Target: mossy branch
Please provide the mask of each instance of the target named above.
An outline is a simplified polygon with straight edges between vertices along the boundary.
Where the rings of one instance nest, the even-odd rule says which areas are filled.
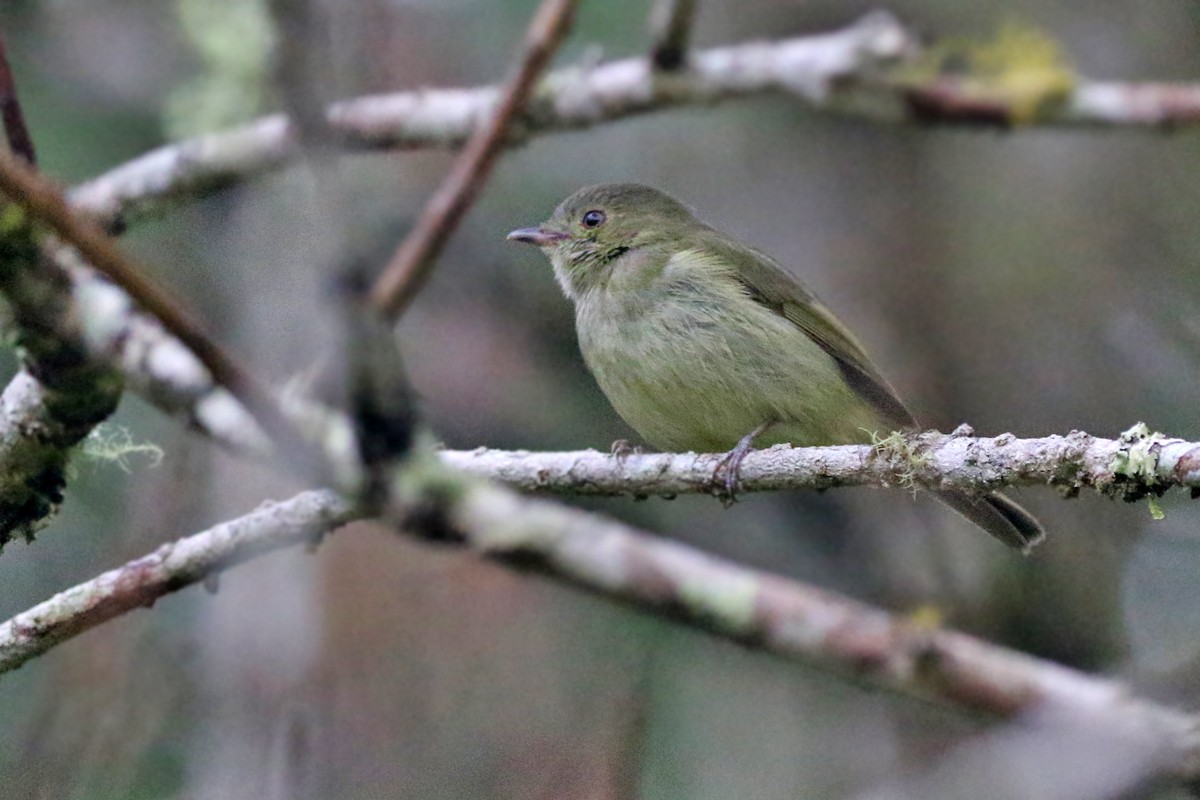
[[[1200,444],[1155,433],[1140,423],[1114,440],[1079,432],[1023,440],[1010,434],[978,439],[966,425],[949,435],[933,431],[912,435],[893,434],[872,444],[801,448],[779,446],[751,452],[741,464],[739,487],[744,492],[862,486],[941,489],[958,488],[979,493],[1016,486],[1049,486],[1070,497],[1085,489],[1129,501],[1158,496],[1175,486],[1200,494]],[[712,473],[723,454],[634,454],[617,457],[593,450],[554,453],[481,449],[470,451],[444,451],[440,456],[450,466],[524,491],[565,495],[640,496],[712,493]]]

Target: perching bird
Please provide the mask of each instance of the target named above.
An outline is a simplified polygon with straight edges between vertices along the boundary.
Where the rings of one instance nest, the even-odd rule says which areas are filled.
[[[752,444],[809,446],[871,442],[872,434],[915,430],[918,425],[853,336],[814,295],[765,254],[697,220],[685,206],[658,189],[636,184],[608,184],[584,188],[567,198],[542,226],[511,231],[508,239],[538,245],[548,256],[564,293],[574,303],[579,344],[587,366],[618,413],[650,444],[665,451],[730,452],[730,477]],[[999,493],[980,495],[958,490],[937,490],[936,497],[1009,546],[1028,550],[1045,536],[1042,527],[1027,511]]]

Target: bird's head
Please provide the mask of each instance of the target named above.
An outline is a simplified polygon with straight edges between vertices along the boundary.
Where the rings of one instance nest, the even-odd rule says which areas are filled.
[[[617,262],[632,265],[649,262],[637,257],[650,249],[668,249],[673,242],[686,243],[688,228],[698,224],[689,209],[670,196],[652,187],[629,183],[593,185],[581,189],[562,202],[547,221],[536,227],[516,229],[508,234],[507,239],[537,245],[546,253],[554,266],[557,278],[568,296],[575,299],[590,287],[602,285],[608,281]]]

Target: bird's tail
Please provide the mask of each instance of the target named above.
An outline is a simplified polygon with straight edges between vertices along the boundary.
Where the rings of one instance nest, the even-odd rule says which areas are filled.
[[[1005,544],[1027,553],[1044,538],[1045,532],[1041,525],[1029,512],[1013,501],[999,493],[980,495],[958,490],[946,490],[933,493],[939,500]]]

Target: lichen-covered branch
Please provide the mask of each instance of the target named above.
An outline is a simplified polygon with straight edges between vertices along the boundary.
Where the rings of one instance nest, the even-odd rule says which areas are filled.
[[[1200,443],[1165,437],[1139,424],[1117,439],[1098,438],[1082,432],[1023,440],[1007,434],[991,438],[976,438],[966,425],[949,435],[932,431],[907,437],[895,435],[875,444],[801,448],[779,446],[751,452],[741,466],[739,487],[743,492],[847,486],[958,488],[981,492],[1014,486],[1048,485],[1071,495],[1086,488],[1130,500],[1160,495],[1172,486],[1200,490]],[[617,457],[592,450],[557,453],[479,449],[471,451],[444,451],[439,454],[448,466],[528,492],[570,495],[672,495],[713,492],[713,472],[723,454],[634,454]]]
[[[600,516],[517,495],[418,457],[397,472],[387,516],[402,530],[419,537],[464,545],[500,561],[537,568],[552,577],[764,651],[821,667],[855,681],[867,680],[907,695],[936,700],[955,708],[1005,719],[1052,708],[1138,738],[1163,755],[1158,768],[1179,779],[1200,776],[1200,717],[1135,697],[1126,687],[950,631],[924,625],[803,584],[736,565],[681,544],[659,539]],[[359,515],[332,492],[316,491],[262,508],[246,516],[160,548],[153,553],[60,594],[0,625],[0,672],[11,670],[75,635],[186,586],[205,581],[228,567],[282,547],[313,541]]]
[[[514,558],[525,570],[534,564],[555,578],[566,579],[606,597],[618,598],[758,649],[828,669],[852,681],[866,680],[899,692],[1001,719],[1015,719],[1039,710],[1069,711],[1092,723],[1135,736],[1162,754],[1161,768],[1172,776],[1191,779],[1200,772],[1200,716],[1134,697],[1124,686],[960,634],[927,626],[814,587],[736,565],[675,542],[658,539],[590,513],[549,503],[522,499],[498,487],[480,485],[450,496],[436,532],[460,531],[469,545],[499,559]]]
[[[217,385],[195,354],[167,333],[156,319],[136,308],[126,293],[86,266],[72,249],[36,241],[31,228],[22,219],[12,219],[9,226],[0,228],[0,295],[4,296],[24,367],[0,395],[0,546],[14,536],[31,537],[58,509],[66,482],[65,472],[72,449],[115,409],[125,386],[132,386],[160,408],[183,419],[221,443],[241,451],[266,452],[270,445],[250,414],[232,395]]]
[[[154,552],[58,594],[0,625],[0,672],[10,671],[66,640],[136,608],[150,606],[162,596],[213,577],[228,568],[268,552],[316,540],[355,517],[348,505],[332,492],[312,490],[284,502],[267,504],[247,515],[161,547]]]
[[[112,341],[112,330],[88,325],[97,302],[102,305],[116,298],[99,295],[77,295],[70,277],[36,240],[31,227],[9,206],[0,225],[0,293],[6,302],[23,366],[0,396],[0,546],[15,536],[31,538],[60,505],[70,451],[116,408],[123,388],[123,377],[109,363],[91,358],[91,351],[104,349]]]
[[[210,334],[191,308],[151,278],[149,272],[121,249],[90,220],[73,210],[55,185],[43,178],[14,156],[0,152],[0,190],[29,220],[23,227],[34,224],[47,226],[67,245],[79,252],[91,267],[101,272],[152,315],[200,360],[214,380],[237,398],[269,435],[295,469],[311,465],[315,460],[307,445],[280,412],[275,395],[257,375],[246,368]]]
[[[667,74],[655,68],[649,56],[562,69],[547,75],[506,140],[514,146],[536,135],[587,128],[646,113],[683,106],[708,105],[733,98],[773,92],[818,110],[902,122],[961,124],[1076,126],[1169,129],[1200,125],[1200,86],[1191,84],[1101,83],[1078,78],[1056,88],[1051,102],[1031,104],[1027,93],[975,92],[971,85],[936,74],[911,73],[898,77],[894,69],[919,59],[921,50],[914,36],[890,15],[878,11],[839,31],[776,41],[758,41],[691,52],[686,67]],[[157,213],[170,204],[281,168],[299,156],[294,133],[284,116],[271,116],[234,130],[160,147],[73,189],[70,200],[79,208],[111,226]],[[360,98],[335,104],[328,110],[329,123],[343,146],[353,149],[453,148],[461,146],[497,104],[498,88],[487,86],[463,89],[427,89]]]
[[[80,442],[90,429],[75,425],[54,415],[55,403],[48,398],[46,388],[26,371],[21,369],[0,394],[0,473],[0,543],[6,543],[15,537],[30,539],[56,511],[62,502],[71,447]]]

